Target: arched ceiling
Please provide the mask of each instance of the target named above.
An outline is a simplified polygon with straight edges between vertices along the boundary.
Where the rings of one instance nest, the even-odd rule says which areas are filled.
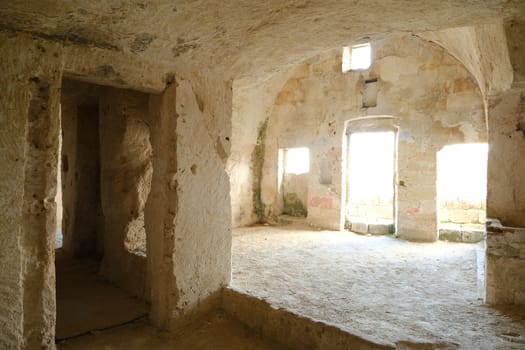
[[[521,0],[279,0],[178,0],[71,0],[67,1],[49,0],[0,0],[0,29],[20,30],[56,39],[87,44],[133,53],[153,62],[167,63],[175,69],[213,69],[231,78],[260,76],[286,68],[318,53],[367,37],[378,39],[392,33],[425,32],[455,27],[501,22],[525,17],[525,2]]]
[[[494,24],[482,25],[467,27],[451,28],[433,32],[419,33],[418,35],[425,39],[436,43],[444,48],[452,55],[460,61],[473,76],[476,80],[479,86],[481,93],[485,96],[498,93],[511,87],[513,80],[513,69],[510,60],[504,25],[500,24]]]

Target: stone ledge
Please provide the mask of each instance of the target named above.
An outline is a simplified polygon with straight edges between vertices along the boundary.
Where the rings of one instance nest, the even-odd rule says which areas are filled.
[[[473,243],[477,243],[484,240],[485,236],[485,232],[482,230],[469,230],[459,228],[457,229],[439,229],[439,240],[452,242]]]
[[[366,339],[364,335],[355,335],[344,331],[338,327],[295,314],[287,310],[274,308],[267,301],[227,288],[222,291],[222,306],[225,311],[249,327],[258,331],[264,336],[275,340],[292,349],[342,349],[365,350],[393,350],[397,348],[394,344],[379,344]]]

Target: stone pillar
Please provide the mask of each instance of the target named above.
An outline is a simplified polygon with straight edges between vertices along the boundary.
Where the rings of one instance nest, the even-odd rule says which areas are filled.
[[[0,179],[1,204],[0,209],[0,279],[2,283],[0,289],[0,349],[54,349],[55,302],[54,239],[56,224],[56,205],[54,201],[57,183],[60,87],[62,67],[62,54],[60,45],[45,42],[23,35],[0,33],[0,82],[4,90],[0,95]]]
[[[152,133],[154,177],[152,191],[146,207],[146,226],[148,234],[148,269],[150,273],[151,295],[151,320],[158,326],[165,328],[175,327],[182,321],[219,305],[221,289],[229,283],[231,271],[231,212],[229,180],[225,168],[230,149],[229,141],[231,136],[231,83],[220,79],[191,75],[189,79],[178,75],[175,83],[168,87],[162,96],[153,96],[150,100],[150,109],[152,116]]]
[[[488,303],[495,304],[505,303],[516,304],[525,304],[525,182],[522,177],[525,172],[525,89],[512,89],[498,96],[491,97],[489,101],[488,116],[489,151],[488,162],[487,191],[487,217],[498,220],[487,220],[486,282],[486,298]]]
[[[175,219],[174,267],[179,297],[177,304],[177,314],[182,315],[204,311],[210,307],[218,305],[220,301],[220,290],[229,283],[231,275],[231,208],[229,179],[226,170],[226,162],[230,152],[232,97],[231,81],[224,81],[220,77],[191,75],[187,77],[178,77],[176,95],[177,122],[176,126],[177,140],[177,199],[178,207]]]
[[[423,149],[413,142],[405,141],[401,135],[398,146],[398,184],[397,189],[398,197],[397,228],[400,238],[415,241],[419,241],[432,242],[438,240],[437,215],[437,207],[436,198],[437,194],[436,185],[436,152],[431,146]]]
[[[149,277],[151,309],[149,315],[150,319],[155,326],[164,329],[168,329],[172,314],[171,310],[175,310],[178,297],[178,293],[173,265],[174,245],[174,221],[178,206],[177,197],[177,184],[176,180],[177,168],[176,121],[176,87],[173,83],[162,94],[150,96],[149,106],[151,121],[151,140],[153,152],[153,174],[151,190],[145,209],[145,221],[147,236],[147,272]]]

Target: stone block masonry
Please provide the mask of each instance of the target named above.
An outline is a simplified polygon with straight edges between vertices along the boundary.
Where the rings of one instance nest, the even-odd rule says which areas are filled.
[[[525,305],[525,228],[515,228],[502,226],[499,220],[490,219],[487,223],[486,275],[487,279],[486,293],[487,302],[491,304],[516,304]]]

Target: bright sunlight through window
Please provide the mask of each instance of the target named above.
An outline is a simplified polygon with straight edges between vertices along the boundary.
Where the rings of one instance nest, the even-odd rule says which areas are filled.
[[[350,62],[351,60],[351,69],[354,70],[366,69],[370,67],[371,63],[371,48],[370,43],[352,46],[351,55]]]
[[[351,48],[349,47],[343,47],[342,56],[342,72],[345,73],[351,70]]]
[[[472,202],[485,201],[486,193],[486,181],[488,145],[480,143],[478,144],[462,144],[445,146],[438,154],[438,190],[441,200],[448,201],[456,201],[460,200],[468,202]]]
[[[309,172],[309,149],[305,147],[299,148],[290,148],[285,150],[284,160],[285,162],[285,173],[294,174],[303,174]]]
[[[352,133],[350,137],[350,165],[349,169],[350,185],[350,198],[354,201],[371,200],[374,198],[381,198],[387,201],[392,201],[393,195],[394,158],[395,132],[365,132],[363,133]]]

